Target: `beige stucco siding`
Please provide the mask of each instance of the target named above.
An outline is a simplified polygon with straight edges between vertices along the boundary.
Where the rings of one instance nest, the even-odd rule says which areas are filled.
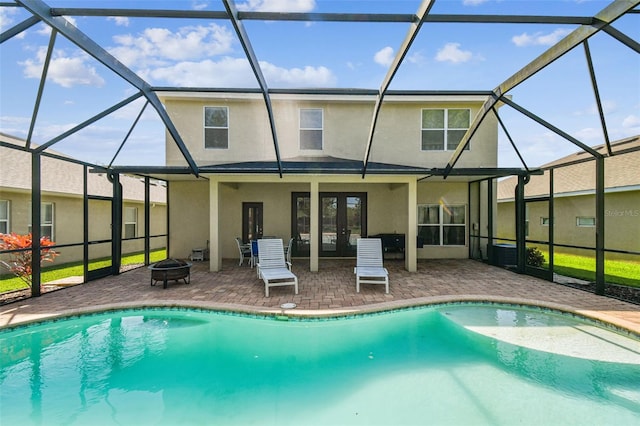
[[[170,246],[169,257],[180,258],[186,258],[190,255],[193,248],[204,248],[209,238],[209,183],[205,180],[196,182],[171,182],[169,186],[169,201],[171,208],[169,216],[169,236]]]
[[[605,249],[640,252],[640,196],[637,190],[605,193]],[[554,243],[595,248],[596,228],[587,226],[577,226],[577,217],[595,217],[595,195],[583,195],[581,196],[558,196],[554,198],[554,218],[555,222],[554,233]],[[527,238],[531,240],[548,241],[548,226],[541,224],[541,218],[549,218],[547,202],[527,203],[528,208],[529,230]],[[513,202],[503,202],[498,204],[498,211],[497,236],[505,238],[515,238],[515,214]],[[585,250],[571,250],[559,247],[555,250],[567,252],[576,252],[583,255],[593,255]]]
[[[83,225],[84,221],[83,202],[81,197],[42,193],[42,203],[52,203],[54,211],[54,242],[59,245],[74,244],[83,244]],[[28,234],[31,220],[31,195],[26,192],[16,192],[5,189],[0,192],[0,200],[9,200],[10,218],[10,232],[21,234]],[[111,202],[90,200],[89,205],[89,240],[105,240],[111,238]],[[166,234],[166,205],[157,203],[151,210],[151,221],[150,226],[152,235]],[[83,260],[83,246],[59,248],[60,256],[56,258],[56,263],[65,263]],[[137,237],[144,236],[144,203],[134,202],[124,202],[124,206],[137,208]],[[98,244],[90,246],[89,253],[91,259],[96,258],[110,256],[111,244]],[[135,240],[123,242],[123,253],[138,252],[144,250],[144,240]],[[165,238],[155,238],[151,240],[151,249],[161,248],[167,244]]]
[[[370,160],[377,162],[425,167],[445,167],[452,155],[453,151],[422,151],[421,146],[421,125],[422,109],[454,108],[459,109],[469,108],[471,113],[471,121],[478,110],[478,104],[466,103],[417,103],[401,104],[392,103],[383,105],[379,118],[374,139],[372,145]],[[464,151],[455,167],[497,167],[497,129],[496,120],[489,116],[485,120],[476,133],[468,151]]]
[[[287,182],[259,182],[260,177],[254,177],[255,181],[225,182],[173,182],[170,186],[170,200],[173,207],[170,215],[171,257],[187,257],[193,248],[205,247],[209,232],[208,225],[209,205],[207,185],[218,185],[220,211],[218,234],[220,239],[209,244],[219,244],[221,258],[238,258],[238,252],[235,238],[242,236],[242,202],[257,202],[263,204],[263,234],[282,238],[284,242],[291,237],[291,193],[296,192],[310,192],[309,182],[295,182],[296,177],[287,176]],[[367,196],[367,234],[396,233],[407,234],[408,198],[407,183],[360,183],[357,178],[341,182],[337,176],[331,181],[319,182],[319,192],[365,192]],[[465,182],[437,183],[430,182],[418,184],[418,204],[437,204],[441,202],[466,206],[468,218],[468,186]],[[468,258],[468,241],[464,246],[448,247],[425,247],[418,250],[418,258]],[[310,178],[300,176],[301,180]]]
[[[190,100],[180,99],[165,99],[166,108],[196,163],[200,165],[208,165],[220,163],[275,160],[275,149],[264,101],[260,99],[239,99],[231,98],[209,99],[195,98]],[[295,158],[303,156],[324,156],[357,160],[362,160],[365,155],[373,113],[374,101],[354,101],[283,99],[273,98],[272,103],[279,151],[281,159]],[[472,121],[482,103],[469,101],[447,102],[437,101],[408,102],[390,101],[384,103],[379,115],[371,147],[370,161],[411,166],[444,168],[454,151],[422,151],[421,146],[422,108],[470,108]],[[475,134],[470,150],[464,152],[457,163],[457,167],[497,167],[497,123],[494,117],[488,116]],[[204,110],[205,106],[223,106],[228,108],[229,117],[229,149],[204,149]],[[318,108],[323,110],[323,150],[301,150],[299,146],[299,111],[303,108]],[[186,165],[185,160],[172,139],[167,134],[166,161],[169,166]]]

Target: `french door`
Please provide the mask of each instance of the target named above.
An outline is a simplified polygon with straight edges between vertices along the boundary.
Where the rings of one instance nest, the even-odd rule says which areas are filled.
[[[357,239],[367,235],[366,224],[366,193],[344,193],[320,193],[320,245],[319,252],[320,256],[333,257],[356,257]]]
[[[263,203],[259,202],[243,202],[242,207],[243,211],[242,232],[242,238],[244,243],[247,243],[252,240],[256,240],[262,238],[263,232]]]

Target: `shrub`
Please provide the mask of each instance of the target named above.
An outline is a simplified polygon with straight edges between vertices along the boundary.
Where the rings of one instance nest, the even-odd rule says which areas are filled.
[[[545,258],[542,252],[538,248],[534,247],[527,247],[526,252],[526,261],[527,265],[536,267],[540,267],[545,263]]]
[[[9,262],[0,260],[0,264],[6,267],[12,273],[21,279],[31,287],[32,283],[32,250],[23,250],[21,251],[13,252],[9,254],[10,258]],[[32,234],[22,235],[14,233],[8,234],[0,234],[0,250],[9,250],[30,249],[32,246]],[[55,243],[49,240],[47,236],[40,239],[41,250],[40,253],[40,262],[47,261],[52,262],[59,253],[48,247],[55,245]]]

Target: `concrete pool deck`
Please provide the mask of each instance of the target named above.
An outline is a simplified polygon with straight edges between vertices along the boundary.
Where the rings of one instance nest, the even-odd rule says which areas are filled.
[[[292,286],[271,288],[269,298],[264,296],[264,283],[257,278],[255,270],[246,265],[238,266],[237,260],[225,258],[221,272],[208,272],[208,262],[195,262],[192,268],[190,284],[171,282],[166,290],[160,285],[150,286],[150,271],[143,267],[114,276],[44,294],[40,296],[0,306],[0,327],[15,325],[59,316],[104,310],[142,306],[183,306],[254,313],[321,316],[371,312],[411,306],[461,301],[489,301],[540,306],[574,313],[608,323],[640,336],[640,306],[513,272],[472,260],[431,259],[418,261],[418,271],[413,273],[405,271],[403,261],[384,261],[390,275],[390,293],[385,295],[383,285],[363,285],[360,294],[355,291],[354,260],[322,259],[319,272],[310,272],[307,260],[294,259],[293,271],[299,278],[299,294],[295,295]],[[280,307],[286,303],[295,303],[297,308],[285,310]]]

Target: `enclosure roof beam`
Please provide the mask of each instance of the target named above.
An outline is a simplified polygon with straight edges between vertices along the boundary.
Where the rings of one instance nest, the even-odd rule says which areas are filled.
[[[78,125],[61,134],[47,142],[37,147],[34,151],[41,152],[58,142],[84,128],[93,123],[117,110],[142,96],[142,92],[137,92],[137,93],[107,109]]]
[[[586,152],[597,158],[604,156],[587,145],[579,141],[570,135],[529,111],[507,98],[503,98],[502,101],[516,110],[560,136],[566,139]]]
[[[416,20],[411,25],[404,40],[387,72],[377,96],[375,104],[363,161],[362,176],[364,178],[367,170],[373,138],[379,114],[385,94],[402,61],[406,55],[415,39],[418,34],[424,20],[434,3],[434,0],[423,0],[416,15]]]
[[[153,106],[194,174],[198,175],[198,168],[174,125],[157,96],[146,82],[135,73],[125,66],[103,48],[73,25],[64,17],[51,15],[51,9],[41,0],[16,0],[16,2],[28,10],[90,55],[126,81],[141,91],[147,99]]]
[[[5,31],[0,34],[0,44],[18,34],[26,30],[32,26],[40,22],[40,18],[36,16],[32,16],[11,28]]]
[[[314,13],[280,12],[238,11],[236,17],[241,20],[288,21],[323,22],[414,23],[417,19],[415,14],[373,13]],[[229,19],[228,13],[224,11],[146,9],[111,8],[51,8],[51,16],[90,16],[123,17],[164,18],[199,19],[216,19],[225,20]],[[440,14],[431,14],[425,17],[424,22],[441,23],[509,23],[556,24],[590,25],[593,21],[593,17],[583,16],[550,16],[528,15]]]
[[[267,84],[254,51],[251,45],[249,38],[243,25],[238,16],[238,12],[232,1],[227,0],[223,0],[225,6],[229,15],[230,20],[242,45],[248,60],[262,91],[262,95],[265,103],[274,145],[274,149],[280,177],[282,177],[282,167],[280,155],[274,115],[270,97],[268,90]]]
[[[498,86],[494,91],[495,95],[487,99],[451,157],[446,167],[448,174],[458,161],[473,135],[479,127],[489,109],[499,102],[505,94],[544,68],[611,23],[640,4],[640,0],[615,0],[596,15],[591,25],[582,25],[576,29]]]

